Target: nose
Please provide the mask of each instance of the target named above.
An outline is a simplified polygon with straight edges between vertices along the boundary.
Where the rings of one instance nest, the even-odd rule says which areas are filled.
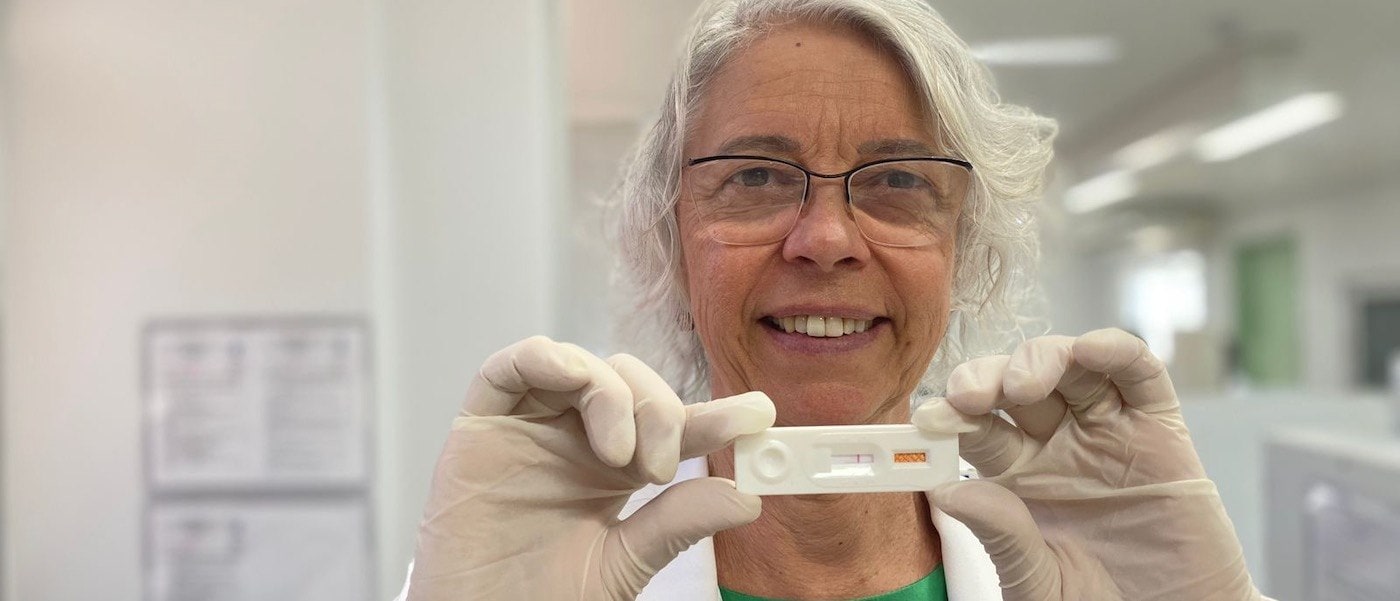
[[[851,214],[842,180],[830,180],[814,177],[810,181],[806,201],[795,225],[784,242],[783,257],[790,262],[810,263],[824,272],[830,272],[842,267],[855,267],[868,262],[870,249]]]

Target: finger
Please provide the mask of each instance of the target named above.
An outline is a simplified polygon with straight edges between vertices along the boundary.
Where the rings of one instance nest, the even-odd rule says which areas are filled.
[[[680,553],[695,543],[722,530],[749,523],[759,518],[762,503],[758,497],[737,492],[731,480],[710,477],[684,481],[668,488],[617,526],[617,544],[606,547],[604,553],[618,554],[614,561],[605,561],[604,565],[635,565],[635,572],[621,575],[639,590],[655,573],[668,564]],[[633,562],[621,561],[629,557]]]
[[[1003,381],[1003,390],[1009,401],[1017,405],[1027,405],[1046,398],[1054,391],[1073,358],[1071,350],[1075,339],[1067,336],[1051,335],[1029,339],[1021,343],[1009,357]]]
[[[633,462],[648,481],[659,484],[670,482],[675,476],[680,458],[680,445],[686,419],[686,410],[679,398],[662,377],[638,358],[626,354],[617,354],[606,361],[629,386],[633,397],[633,412],[636,425],[636,450]]]
[[[1003,598],[1009,601],[1041,601],[1061,599],[1062,577],[1059,564],[1024,503],[1007,489],[985,480],[971,480],[943,485],[928,494],[932,505],[968,527],[983,545],[996,568],[1003,592]]]
[[[983,477],[994,477],[1004,473],[1024,457],[1033,454],[1041,448],[1042,444],[1020,429],[994,413],[978,417],[982,420],[977,431],[959,434],[959,455],[975,467]]]
[[[1048,397],[1038,402],[1023,406],[1007,407],[1006,412],[1018,426],[1032,438],[1042,443],[1047,443],[1064,422],[1064,418],[1069,412],[1067,404],[1061,395],[1057,392],[1053,392]]]
[[[921,430],[931,432],[943,434],[958,434],[975,432],[984,428],[983,422],[995,416],[988,415],[970,415],[957,410],[945,398],[933,397],[920,404],[914,411],[911,417],[911,422]]]
[[[1101,415],[1111,415],[1117,412],[1121,406],[1118,394],[1106,394],[1112,391],[1112,385],[1104,374],[1087,369],[1076,360],[1067,369],[1057,390],[1071,412],[1080,417],[1093,417]]]
[[[962,412],[971,415],[980,415],[987,414],[1005,404],[1002,387],[1010,357],[1003,355],[976,358],[957,366],[951,373],[948,380],[946,398],[953,407]]]
[[[590,376],[586,363],[574,350],[543,336],[534,336],[511,345],[493,354],[486,360],[469,386],[462,410],[465,416],[509,415],[526,392],[532,389],[567,391],[579,389],[587,383]]]
[[[1008,375],[1008,394],[1024,402],[1039,395],[1050,401],[1044,405],[1037,403],[1028,404],[1024,410],[1007,411],[1039,440],[1045,443],[1062,422],[1067,411],[1082,419],[1114,414],[1120,407],[1116,395],[1104,395],[1107,379],[1102,374],[1087,369],[1076,360],[1073,350],[1076,339],[1062,336],[1047,336],[1030,340],[1020,346],[1013,355],[1012,363],[1017,367],[1007,369],[1016,375]]]
[[[1039,448],[1042,444],[1028,433],[990,412],[1013,405],[1004,393],[1004,383],[1011,360],[1010,356],[989,356],[971,360],[955,368],[949,377],[946,402],[953,410],[972,416],[980,416],[973,431],[959,433],[959,454],[987,477],[1001,474],[1027,453]],[[935,405],[927,411],[946,411]]]
[[[1121,394],[1122,402],[1147,413],[1154,413],[1176,409],[1180,406],[1163,362],[1151,352],[1145,341],[1122,330],[1112,328],[1093,331],[1079,337],[1075,342],[1072,350],[1075,360],[1086,369],[1106,375]]]
[[[1067,336],[1043,336],[1023,342],[1010,356],[1003,380],[1003,392],[1007,400],[1006,411],[1019,426],[1034,438],[1042,442],[1047,441],[1059,427],[1069,409],[1063,398],[1056,390],[1072,361],[1071,349],[1075,339]]]
[[[636,425],[633,410],[634,404],[631,388],[613,368],[595,355],[575,345],[563,343],[581,357],[588,368],[589,378],[583,387],[575,394],[568,397],[581,415],[591,448],[604,463],[612,467],[622,467],[631,463],[636,449]]]
[[[729,446],[737,436],[761,432],[773,425],[777,412],[770,399],[762,392],[754,391],[738,395],[686,406],[687,417],[681,444],[681,458],[686,459],[707,455]]]
[[[995,414],[971,415],[961,412],[946,399],[934,397],[924,402],[914,411],[911,421],[922,430],[940,433],[959,433],[959,455],[968,461],[983,475],[989,477],[999,475],[1016,463],[1025,453],[1032,452],[1039,448],[1039,444],[1022,431]]]

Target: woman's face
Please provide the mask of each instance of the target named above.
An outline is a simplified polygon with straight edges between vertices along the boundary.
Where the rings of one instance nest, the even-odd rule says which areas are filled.
[[[916,247],[880,246],[865,239],[848,211],[841,181],[812,178],[804,211],[786,239],[765,245],[729,246],[713,240],[698,215],[683,172],[682,195],[676,209],[682,237],[683,262],[695,328],[707,353],[713,395],[720,397],[757,389],[770,395],[777,407],[779,425],[907,422],[907,400],[938,347],[948,321],[956,229],[962,198],[940,207],[933,243]],[[792,161],[816,173],[839,173],[878,159],[942,154],[914,87],[897,60],[859,33],[836,26],[791,24],[769,33],[739,51],[709,83],[685,148],[685,160],[721,154],[759,155]],[[780,318],[849,318],[870,322],[866,331],[828,338],[784,330]]]

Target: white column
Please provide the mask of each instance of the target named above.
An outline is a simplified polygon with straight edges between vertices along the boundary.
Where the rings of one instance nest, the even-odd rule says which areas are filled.
[[[390,151],[383,159],[383,181],[376,196],[375,316],[378,324],[380,389],[379,543],[383,562],[379,579],[385,595],[397,590],[410,557],[433,465],[471,377],[488,354],[522,337],[552,333],[555,226],[562,145],[553,49],[557,37],[552,1],[488,2],[373,0],[384,25],[382,31],[385,120],[380,130]]]

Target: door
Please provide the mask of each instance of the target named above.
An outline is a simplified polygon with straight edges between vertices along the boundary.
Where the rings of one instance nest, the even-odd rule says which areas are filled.
[[[1240,246],[1236,254],[1237,318],[1239,341],[1238,370],[1254,385],[1264,387],[1284,387],[1296,385],[1299,381],[1298,275],[1295,244],[1292,237],[1283,237]]]

